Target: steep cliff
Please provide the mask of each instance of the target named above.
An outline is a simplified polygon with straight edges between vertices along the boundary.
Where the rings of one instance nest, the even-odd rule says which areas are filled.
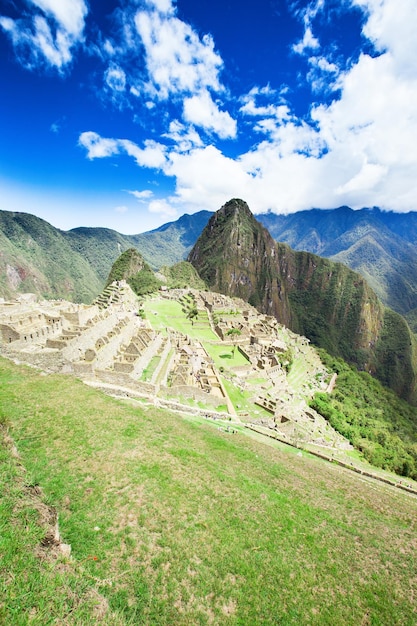
[[[216,291],[240,297],[264,312],[275,316],[289,326],[292,318],[286,287],[286,282],[281,274],[281,270],[278,260],[278,249],[276,243],[265,228],[256,221],[245,202],[235,199],[226,204],[212,216],[191,252],[188,258],[200,275],[210,288]]]
[[[266,229],[257,222],[246,203],[234,198],[213,215],[190,254],[189,259],[210,288],[223,293],[244,298],[263,312],[273,315],[281,322],[295,331],[308,337],[317,345],[375,375],[402,396],[412,402],[416,402],[415,341],[404,319],[383,306],[373,291],[362,277],[345,266],[306,252],[296,252],[284,244],[276,243]]]

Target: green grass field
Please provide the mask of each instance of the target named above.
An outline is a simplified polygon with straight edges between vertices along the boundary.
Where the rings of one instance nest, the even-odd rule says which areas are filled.
[[[237,347],[226,345],[218,345],[206,343],[205,348],[209,355],[213,360],[217,368],[231,369],[234,367],[248,365],[248,361],[239,351]]]
[[[201,315],[193,321],[187,319],[183,309],[183,305],[177,301],[160,299],[151,299],[145,300],[143,307],[146,317],[151,324],[153,329],[159,331],[165,331],[168,327],[200,341],[209,340],[219,340],[216,334],[212,331],[208,321],[207,314]]]
[[[385,485],[366,481],[333,465],[240,435],[224,433],[203,420],[193,421],[151,407],[130,405],[106,396],[71,378],[41,373],[0,359],[0,420],[2,424],[0,524],[0,624],[17,626],[30,625],[199,625],[360,626],[415,625],[417,621],[416,498]],[[62,541],[72,545],[71,557],[60,556],[47,540],[52,512],[57,512]],[[19,457],[14,454],[10,438],[14,441]]]

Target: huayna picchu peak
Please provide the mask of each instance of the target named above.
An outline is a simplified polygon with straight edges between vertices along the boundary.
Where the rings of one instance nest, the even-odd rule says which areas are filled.
[[[412,403],[416,401],[416,342],[407,324],[399,314],[385,308],[363,277],[343,265],[307,252],[295,251],[285,244],[277,243],[270,234],[255,218],[244,200],[232,199],[213,215],[189,255],[189,259],[210,289],[246,300],[264,313],[271,315],[295,332],[306,336],[318,346],[371,373]]]

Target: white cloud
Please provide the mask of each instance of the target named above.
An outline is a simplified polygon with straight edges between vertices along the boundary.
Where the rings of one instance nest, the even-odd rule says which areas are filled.
[[[128,155],[133,157],[138,165],[144,167],[158,169],[162,168],[165,163],[165,146],[152,140],[145,141],[145,148],[140,148],[134,143],[128,140],[119,140],[118,142],[121,148],[125,150]]]
[[[218,75],[223,63],[221,57],[214,51],[214,42],[210,36],[206,35],[201,38],[190,26],[176,17],[170,12],[153,11],[139,11],[134,18],[137,31],[141,38],[145,51],[145,60],[150,79],[150,87],[154,95],[164,100],[172,94],[177,94],[185,92],[194,93],[204,88],[210,88],[216,91],[221,91],[221,86]],[[157,2],[157,7],[161,5],[166,6],[168,2]]]
[[[124,152],[135,159],[136,163],[140,166],[149,168],[160,169],[165,163],[165,146],[149,139],[144,142],[144,148],[140,148],[137,144],[129,140],[121,139],[104,138],[93,131],[88,131],[81,134],[79,138],[79,145],[83,146],[87,151],[87,158],[92,159],[109,157]]]
[[[201,149],[196,149],[186,155],[172,154],[165,171],[170,176],[174,176],[176,180],[176,200],[184,207],[188,207],[192,210],[204,208],[212,210],[221,206],[225,200],[231,197],[246,197],[249,185],[250,178],[241,166],[239,162],[224,156],[215,146],[208,146]]]
[[[147,199],[153,196],[153,192],[150,190],[144,190],[140,191],[136,190],[127,190],[128,193],[132,195],[137,199],[140,201]]]
[[[82,34],[84,26],[84,19],[87,13],[87,6],[84,0],[30,0],[30,2],[38,7],[47,15],[52,16],[60,28],[70,34],[77,40]]]
[[[169,14],[174,13],[174,9],[171,0],[147,0],[147,4],[151,7],[155,8],[161,13]]]
[[[313,34],[310,26],[307,26],[304,33],[303,39],[298,43],[293,45],[292,49],[295,53],[299,54],[303,54],[306,49],[319,49],[320,45],[319,41]]]
[[[339,88],[340,86],[338,79],[341,71],[339,67],[333,62],[329,62],[327,58],[323,57],[312,56],[307,60],[310,66],[310,70],[307,74],[307,79],[311,86],[313,92],[330,92]]]
[[[82,0],[29,0],[41,13],[37,12],[30,16],[15,20],[0,15],[0,26],[10,37],[14,46],[17,57],[24,66],[31,69],[44,64],[53,67],[62,73],[71,61],[74,47],[83,40],[84,21],[88,11],[86,3]]]
[[[148,211],[151,213],[158,214],[165,218],[172,218],[177,216],[177,210],[173,207],[171,205],[168,200],[162,199],[164,200],[154,200],[149,203],[148,207]]]
[[[92,131],[82,132],[79,138],[79,144],[87,149],[87,158],[92,159],[109,157],[119,153],[119,148],[118,141],[113,139],[108,139],[100,137],[101,136]]]
[[[125,206],[123,205],[119,206],[118,206],[114,209],[116,213],[123,214],[127,213],[129,209]]]
[[[381,53],[374,57],[364,54],[344,72],[330,57],[315,53],[307,60],[310,70],[309,78],[314,89],[339,89],[329,104],[311,104],[310,117],[298,118],[290,104],[291,93],[269,87],[256,87],[240,99],[239,121],[244,123],[250,137],[253,130],[262,133],[264,140],[231,159],[214,145],[205,146],[195,127],[214,133],[221,138],[235,138],[238,125],[227,110],[221,110],[213,95],[222,89],[219,80],[221,61],[210,38],[201,40],[191,28],[176,18],[172,3],[161,0],[152,4],[156,9],[149,13],[139,12],[136,17],[137,30],[144,40],[147,66],[153,87],[147,102],[153,105],[151,97],[173,101],[177,95],[183,97],[183,119],[171,118],[168,130],[158,142],[147,141],[141,147],[126,139],[104,139],[94,133],[85,133],[79,138],[90,159],[124,152],[134,158],[139,166],[157,169],[175,180],[175,194],[166,200],[151,200],[149,212],[171,217],[177,206],[183,210],[216,209],[231,197],[242,196],[256,212],[270,209],[280,212],[290,212],[315,206],[325,208],[348,204],[356,208],[375,205],[394,210],[416,209],[417,183],[417,41],[413,32],[415,0],[350,0],[351,4],[364,10],[363,33]],[[311,27],[312,19],[324,7],[321,0],[308,7],[302,15],[305,33],[299,52],[319,49]],[[205,69],[203,61],[205,54],[210,61]]]
[[[203,145],[202,139],[195,129],[191,126],[187,127],[177,120],[172,120],[169,126],[169,132],[164,134],[163,136],[175,142],[175,150],[178,152],[187,152],[196,147],[202,147]]]
[[[221,138],[235,138],[237,127],[236,122],[227,111],[220,111],[217,105],[212,99],[208,91],[204,90],[198,94],[192,96],[184,100],[184,119],[188,122],[204,128],[205,130],[215,132]]]
[[[105,73],[104,98],[111,98],[112,104],[121,108],[130,107],[135,110],[134,119],[140,121],[140,108],[146,114],[150,112],[159,116],[158,122],[162,120],[170,123],[173,108],[177,109],[174,114],[188,128],[180,132],[178,150],[183,150],[202,143],[194,127],[198,127],[211,135],[216,134],[222,139],[236,137],[236,122],[225,108],[224,103],[219,104],[218,95],[227,98],[228,94],[220,79],[223,61],[215,49],[211,35],[201,35],[190,25],[178,18],[176,6],[169,0],[143,0],[139,2],[131,0],[114,14],[114,37],[102,37],[102,44],[94,51],[101,59],[110,63]]]
[[[352,0],[352,4],[360,7],[367,12],[368,17],[363,28],[363,34],[372,41],[378,51],[382,52],[387,51],[392,55],[395,66],[395,72],[412,78],[416,76],[417,54],[416,19],[416,5],[415,0],[402,0],[398,3],[394,0]]]
[[[359,172],[343,185],[336,189],[336,193],[342,194],[348,194],[365,191],[376,186],[383,178],[387,173],[387,168],[377,164],[372,164],[365,162]]]
[[[290,111],[288,106],[286,103],[276,103],[277,97],[279,102],[280,102],[281,98],[277,92],[268,87],[260,88],[255,87],[251,89],[249,93],[242,97],[241,101],[245,104],[239,109],[242,114],[255,117],[271,117],[280,121],[288,120],[290,116]],[[259,99],[266,104],[258,104]],[[271,99],[272,103],[267,101]]]

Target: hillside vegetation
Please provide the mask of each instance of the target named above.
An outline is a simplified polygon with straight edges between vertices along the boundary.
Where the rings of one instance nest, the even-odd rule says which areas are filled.
[[[154,273],[135,248],[130,248],[119,256],[113,265],[111,269],[107,280],[106,287],[115,281],[126,280],[134,292],[139,296],[154,292],[160,287],[161,283],[156,277]]]
[[[175,222],[167,224],[153,231],[136,235],[123,235],[111,229],[79,227],[68,231],[59,230],[47,222],[30,214],[5,211],[0,211],[0,297],[12,298],[19,293],[32,292],[44,298],[62,298],[78,302],[90,303],[102,291],[114,263],[122,253],[131,248],[138,250],[150,268],[155,270],[181,262],[189,251],[206,223],[210,213],[204,210],[192,216],[184,215]]]
[[[203,289],[207,288],[204,282],[199,276],[195,269],[189,262],[182,261],[171,266],[162,266],[159,274],[164,283],[170,288],[180,288]]]
[[[417,212],[397,213],[381,210],[377,208],[353,210],[346,206],[331,210],[314,209],[287,215],[277,215],[270,212],[256,217],[269,231],[276,240],[287,243],[292,249],[307,251],[343,263],[363,276],[384,304],[402,314],[406,314],[417,307]]]
[[[63,233],[43,220],[24,213],[12,213],[1,211],[0,216],[0,293],[5,298],[13,297],[17,292],[33,292],[45,298],[56,298],[63,297],[77,301],[91,301],[102,288],[99,278],[88,262],[81,254],[74,251]]]
[[[417,480],[417,410],[402,400],[365,372],[359,372],[340,359],[336,359],[320,349],[320,357],[327,367],[338,374],[336,388],[332,394],[316,393],[309,405],[326,418],[333,428],[348,439],[364,456],[371,464]]]
[[[187,419],[144,404],[131,405],[109,398],[71,378],[56,375],[42,376],[36,371],[0,359],[1,461],[2,498],[0,505],[2,556],[0,563],[0,623],[21,626],[26,624],[109,625],[206,625],[279,624],[303,626],[378,624],[415,625],[415,596],[417,592],[415,498],[379,483],[370,483],[323,461],[237,434],[229,435],[198,419]],[[56,539],[55,524],[58,518],[60,539]],[[71,557],[61,543],[71,546]]]

